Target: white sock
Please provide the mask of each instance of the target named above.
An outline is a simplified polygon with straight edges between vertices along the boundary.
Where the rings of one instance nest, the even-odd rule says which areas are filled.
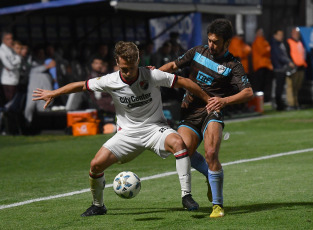
[[[89,180],[90,182],[90,189],[92,194],[93,200],[93,204],[96,206],[100,207],[104,205],[103,200],[103,192],[105,185],[105,180],[104,173],[96,174],[94,174],[90,172]]]
[[[188,153],[186,149],[184,149],[174,154],[174,155],[176,158],[176,169],[178,174],[181,187],[181,192],[182,192],[181,196],[183,197],[191,193],[191,166],[190,159],[188,155]]]

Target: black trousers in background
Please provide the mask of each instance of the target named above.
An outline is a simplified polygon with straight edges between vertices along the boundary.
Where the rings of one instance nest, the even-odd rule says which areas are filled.
[[[271,102],[272,94],[272,84],[274,76],[274,75],[273,71],[267,68],[259,68],[254,74],[252,82],[252,87],[255,92],[260,91],[262,91],[264,94],[264,102]]]
[[[275,95],[276,109],[279,110],[284,110],[286,106],[286,105],[282,97],[282,94],[283,96],[286,80],[286,74],[282,72],[275,72],[275,80],[276,86],[275,91]]]

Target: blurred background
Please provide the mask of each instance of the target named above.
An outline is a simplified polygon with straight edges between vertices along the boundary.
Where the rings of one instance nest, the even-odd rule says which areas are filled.
[[[255,68],[252,60],[253,44],[256,38],[256,32],[261,29],[265,40],[270,42],[275,32],[280,29],[284,35],[283,39],[286,44],[294,28],[299,32],[301,42],[305,50],[305,58],[307,65],[305,69],[305,75],[299,91],[299,104],[288,106],[286,91],[281,92],[283,100],[287,103],[281,110],[300,109],[313,106],[313,75],[312,71],[313,61],[313,0],[227,0],[223,1],[211,0],[111,0],[0,0],[0,29],[2,33],[2,40],[4,34],[11,34],[13,39],[12,48],[21,60],[18,69],[20,75],[18,84],[13,96],[7,99],[2,91],[0,98],[0,127],[2,134],[25,134],[44,129],[66,129],[68,121],[68,112],[96,109],[98,113],[97,117],[102,127],[99,132],[105,132],[104,127],[106,123],[114,123],[114,108],[108,95],[83,95],[73,98],[67,96],[54,102],[53,106],[45,112],[27,100],[33,88],[38,87],[31,79],[41,65],[44,69],[40,74],[48,74],[48,84],[52,90],[73,81],[84,80],[109,73],[116,70],[115,60],[111,57],[115,42],[122,40],[135,42],[140,49],[141,61],[141,66],[152,65],[158,67],[177,58],[190,48],[202,44],[207,44],[207,37],[206,28],[211,21],[217,18],[226,18],[232,21],[234,28],[234,35],[238,35],[245,44],[248,51],[246,57],[246,71],[252,83],[254,83]],[[251,115],[264,113],[264,103],[272,109],[280,110],[275,101],[275,89],[277,83],[274,76],[265,83],[271,86],[263,90],[253,86],[257,97],[261,100],[230,108],[227,117],[235,117],[239,114]],[[162,91],[164,103],[164,113],[173,126],[179,118],[177,111],[183,92],[179,91]],[[16,44],[27,50],[23,54],[13,48]],[[188,72],[181,71],[181,76],[188,76]],[[95,64],[96,59],[101,61],[100,65]],[[244,57],[237,56],[244,62]],[[5,69],[4,62],[1,69]]]

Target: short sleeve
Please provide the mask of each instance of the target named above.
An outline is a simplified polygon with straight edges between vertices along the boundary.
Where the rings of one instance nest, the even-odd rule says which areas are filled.
[[[107,92],[108,80],[109,78],[105,76],[94,78],[87,80],[86,84],[86,88],[90,91]]]
[[[161,71],[157,69],[153,70],[152,69],[151,74],[152,78],[156,86],[160,86],[164,87],[173,88],[176,82],[178,77],[176,75],[169,73]]]
[[[242,65],[239,63],[233,68],[232,73],[232,77],[231,84],[237,88],[239,92],[246,88],[250,88],[251,86],[251,85]]]
[[[196,51],[196,47],[189,49],[186,53],[182,55],[175,60],[175,63],[178,68],[182,68],[185,67],[190,66],[191,63],[195,55]]]

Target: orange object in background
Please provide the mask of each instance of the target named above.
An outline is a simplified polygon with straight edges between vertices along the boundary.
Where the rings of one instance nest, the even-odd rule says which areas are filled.
[[[255,93],[253,99],[248,102],[248,107],[252,109],[253,109],[254,112],[263,113],[264,111],[264,93],[260,91]]]
[[[96,135],[98,132],[99,134],[99,120],[95,120],[95,122],[79,122],[72,125],[72,128],[73,136],[79,136]]]
[[[72,127],[72,130],[73,136],[78,136],[95,135],[99,133],[99,126],[100,120],[98,120],[98,117],[97,110],[93,109],[88,109],[90,110],[80,111],[75,111],[67,112],[67,125],[68,127]]]
[[[97,111],[96,109],[88,109],[90,110],[79,111],[75,111],[67,112],[67,127],[69,127],[78,122],[88,122],[96,120],[98,118]]]

